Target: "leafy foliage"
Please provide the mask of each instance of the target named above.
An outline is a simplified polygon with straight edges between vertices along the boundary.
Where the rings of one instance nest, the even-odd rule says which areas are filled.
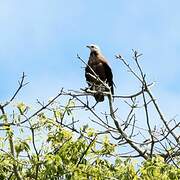
[[[1,135],[0,171],[0,179],[17,179],[17,176],[14,172],[14,165],[16,166],[17,170],[20,174],[22,179],[75,179],[95,179],[99,180],[104,179],[120,179],[124,180],[151,179],[164,179],[162,180],[171,179],[180,179],[180,169],[170,164],[165,163],[163,159],[159,156],[143,161],[139,168],[135,168],[134,162],[129,158],[124,160],[118,157],[117,151],[118,147],[117,144],[113,144],[107,135],[98,134],[94,129],[85,125],[77,135],[69,126],[65,127],[56,118],[63,120],[73,115],[71,110],[73,103],[69,101],[64,109],[57,108],[53,108],[53,115],[51,115],[42,111],[42,112],[29,121],[29,126],[21,126],[11,129],[11,136],[13,140],[15,155],[14,157],[7,147],[9,136],[9,128],[3,128],[7,135]],[[26,111],[27,107],[24,103],[17,104],[18,112],[13,116],[14,120],[18,117],[20,121]],[[15,135],[19,130],[19,136]],[[3,121],[3,114],[1,118]]]

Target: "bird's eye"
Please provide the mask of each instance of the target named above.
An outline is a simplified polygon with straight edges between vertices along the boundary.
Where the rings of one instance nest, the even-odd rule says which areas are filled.
[[[91,46],[91,48],[94,48],[94,46]]]

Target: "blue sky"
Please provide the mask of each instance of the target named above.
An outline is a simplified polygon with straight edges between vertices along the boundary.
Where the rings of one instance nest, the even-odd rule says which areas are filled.
[[[86,1],[82,0],[50,0],[33,0],[29,1],[19,0],[0,0],[0,65],[1,69],[0,76],[0,101],[4,101],[11,96],[14,91],[17,87],[17,81],[24,70],[30,83],[19,96],[17,100],[22,100],[31,103],[35,102],[37,97],[45,100],[55,95],[61,87],[68,89],[79,89],[86,86],[84,75],[84,70],[81,68],[82,64],[77,60],[76,56],[77,52],[83,59],[88,60],[89,52],[85,45],[92,43],[97,43],[101,48],[103,53],[108,59],[113,71],[115,84],[117,85],[116,94],[128,94],[137,90],[140,86],[125,69],[119,61],[115,60],[114,55],[120,53],[124,57],[131,62],[131,49],[136,49],[143,53],[141,63],[150,81],[156,81],[156,85],[153,89],[155,95],[162,106],[162,110],[166,112],[168,117],[172,117],[179,113],[180,101],[180,35],[180,13],[179,9],[180,5],[180,1],[176,0],[152,0],[148,1],[142,0],[115,0],[111,1],[97,0]]]

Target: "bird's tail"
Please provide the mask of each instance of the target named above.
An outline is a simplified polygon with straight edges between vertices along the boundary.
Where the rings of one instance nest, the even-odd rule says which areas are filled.
[[[98,102],[103,102],[104,101],[104,97],[103,93],[99,92],[98,92],[94,94],[95,100]]]

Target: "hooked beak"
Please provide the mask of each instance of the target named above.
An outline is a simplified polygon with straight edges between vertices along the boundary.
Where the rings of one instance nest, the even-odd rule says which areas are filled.
[[[89,45],[85,46],[90,49],[90,46]]]

